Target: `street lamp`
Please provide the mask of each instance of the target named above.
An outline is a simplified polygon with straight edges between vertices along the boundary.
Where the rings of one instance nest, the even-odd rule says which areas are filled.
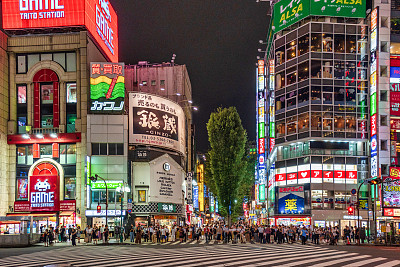
[[[120,193],[121,199],[121,227],[120,240],[122,244],[123,238],[122,230],[123,226],[123,200],[124,192],[130,193],[130,189],[129,187],[124,185],[124,183],[123,182],[122,186],[118,186],[116,189],[116,191]]]
[[[104,183],[106,188],[106,227],[108,224],[108,189],[107,184],[105,179],[96,174],[94,175],[96,176],[90,176],[89,179],[94,182],[95,182],[99,179],[103,180]]]

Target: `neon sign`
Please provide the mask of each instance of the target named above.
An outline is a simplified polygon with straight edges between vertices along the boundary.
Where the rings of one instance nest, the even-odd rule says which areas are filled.
[[[109,0],[16,0],[2,0],[3,22],[3,28],[6,30],[13,30],[33,28],[38,29],[62,27],[76,27],[85,26],[111,62],[118,62],[118,18]]]

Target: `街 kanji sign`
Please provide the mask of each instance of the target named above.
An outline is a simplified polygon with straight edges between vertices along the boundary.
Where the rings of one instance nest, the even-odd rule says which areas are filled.
[[[131,93],[129,97],[129,105],[130,109],[129,116],[130,129],[129,136],[129,142],[133,144],[147,144],[172,149],[185,153],[185,145],[184,114],[182,109],[177,103],[162,97],[145,93]]]

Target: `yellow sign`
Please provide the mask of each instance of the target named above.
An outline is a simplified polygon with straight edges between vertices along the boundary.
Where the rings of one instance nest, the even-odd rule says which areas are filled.
[[[297,211],[297,199],[289,199],[285,200],[285,212],[287,211],[294,212],[292,211]]]

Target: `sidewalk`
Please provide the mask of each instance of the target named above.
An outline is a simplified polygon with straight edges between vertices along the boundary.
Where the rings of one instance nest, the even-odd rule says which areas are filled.
[[[98,243],[97,244],[93,244],[93,242],[89,243],[85,243],[83,239],[82,238],[80,243],[79,244],[77,240],[76,245],[79,246],[90,246],[109,245],[138,245],[133,242],[130,242],[128,239],[121,243],[118,239],[117,241],[114,237],[113,239],[109,240],[108,244],[104,243],[102,242],[104,241],[98,241]],[[70,241],[66,241],[68,242],[59,242],[50,244],[49,246],[54,247],[67,247],[72,246],[72,242]],[[44,246],[44,244],[42,241],[41,243],[37,243],[32,246]],[[152,243],[150,242],[142,242],[142,244],[147,243]]]

